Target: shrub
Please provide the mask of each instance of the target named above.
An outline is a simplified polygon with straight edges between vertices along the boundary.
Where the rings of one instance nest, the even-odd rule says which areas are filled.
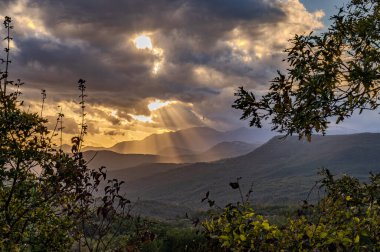
[[[288,218],[287,222],[282,226],[273,225],[262,216],[256,214],[252,207],[247,201],[235,205],[229,204],[219,212],[212,214],[209,219],[205,220],[202,224],[205,234],[209,239],[217,241],[219,245],[232,251],[272,251],[287,250],[292,251],[297,250],[302,251],[307,250],[328,251],[332,250],[345,251],[376,251],[380,249],[380,218],[379,213],[380,207],[379,203],[380,197],[380,175],[371,175],[369,183],[360,182],[355,178],[346,175],[338,179],[334,178],[328,170],[322,170],[324,178],[319,182],[320,188],[325,188],[325,195],[315,206],[305,201],[297,216]]]

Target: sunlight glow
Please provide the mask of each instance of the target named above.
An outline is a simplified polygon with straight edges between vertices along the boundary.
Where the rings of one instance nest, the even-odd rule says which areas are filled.
[[[148,49],[152,50],[153,48],[153,46],[150,37],[149,37],[145,35],[141,35],[134,39],[134,42],[137,49]]]
[[[159,62],[155,62],[153,67],[152,72],[154,75],[158,74],[159,71],[161,67],[161,63]]]
[[[156,99],[156,100],[148,104],[148,108],[151,112],[152,111],[159,109],[168,105],[174,102],[170,101],[164,101],[166,102]]]
[[[163,48],[153,47],[152,41],[150,36],[143,34],[142,34],[133,39],[133,42],[136,48],[140,50],[146,50],[150,53],[156,57],[152,63],[152,74],[154,75],[158,75],[160,71],[161,70],[165,59],[164,56],[164,52]]]
[[[153,56],[154,54],[157,58],[157,61],[156,59],[153,66],[152,73],[155,75],[157,75],[161,69],[165,59],[164,57],[164,53],[163,49],[159,48],[153,48],[152,50]]]

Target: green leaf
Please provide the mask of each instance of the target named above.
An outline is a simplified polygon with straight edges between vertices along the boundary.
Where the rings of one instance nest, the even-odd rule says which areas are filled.
[[[357,244],[360,242],[360,236],[358,235],[357,234],[354,240],[354,243]]]

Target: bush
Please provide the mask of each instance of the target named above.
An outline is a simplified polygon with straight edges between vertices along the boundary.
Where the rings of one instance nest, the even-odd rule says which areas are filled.
[[[306,201],[296,217],[290,217],[283,226],[272,225],[269,221],[262,216],[256,214],[248,201],[234,205],[231,204],[222,209],[221,213],[212,214],[209,219],[202,223],[205,234],[209,239],[214,240],[222,247],[235,251],[270,251],[287,250],[292,251],[296,250],[349,251],[376,251],[380,249],[380,218],[379,214],[380,186],[380,175],[371,175],[369,183],[360,182],[355,178],[346,175],[338,179],[334,178],[327,169],[322,171],[324,177],[319,183],[320,187],[325,189],[325,196],[315,205],[310,204]]]

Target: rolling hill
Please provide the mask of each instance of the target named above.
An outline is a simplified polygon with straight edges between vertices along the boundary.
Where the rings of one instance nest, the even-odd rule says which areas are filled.
[[[314,136],[311,143],[304,141],[299,141],[297,137],[289,137],[285,139],[273,138],[265,144],[251,152],[243,156],[207,163],[198,163],[185,165],[164,171],[165,165],[161,163],[160,172],[133,180],[127,180],[127,192],[130,197],[184,205],[194,207],[201,207],[200,200],[206,192],[210,190],[210,195],[221,204],[238,200],[238,193],[230,189],[228,183],[242,177],[242,186],[247,190],[252,181],[254,190],[253,201],[262,204],[283,204],[296,203],[305,198],[308,192],[318,178],[317,173],[322,166],[328,168],[335,174],[350,174],[362,179],[368,178],[368,172],[380,172],[380,134],[374,133],[364,133],[362,134],[327,136]],[[152,170],[156,169],[156,164],[146,164],[143,169]],[[117,177],[122,178],[127,177],[127,170],[118,172]]]
[[[235,141],[231,142],[222,142],[218,144],[217,144],[208,150],[201,154],[204,156],[215,157],[216,159],[214,160],[221,159],[219,158],[223,156],[226,158],[234,157],[243,155],[249,153],[261,145],[259,144],[249,144],[245,142],[239,141]]]
[[[204,162],[209,162],[227,158],[235,157],[243,155],[249,153],[261,145],[259,144],[249,144],[244,142],[238,141],[234,141],[232,142],[222,142],[217,144],[204,152],[196,154],[188,155],[181,155],[176,157],[177,162],[187,163]]]
[[[102,166],[106,166],[108,171],[112,171],[131,168],[139,165],[151,163],[159,163],[161,158],[157,155],[135,154],[121,154],[106,150],[99,151],[87,151],[83,153],[84,158],[88,163],[89,168],[98,168]]]
[[[188,149],[172,146],[169,147],[166,147],[159,150],[158,149],[158,153],[162,156],[173,157],[178,156],[189,155],[193,155],[197,153],[193,151]]]

